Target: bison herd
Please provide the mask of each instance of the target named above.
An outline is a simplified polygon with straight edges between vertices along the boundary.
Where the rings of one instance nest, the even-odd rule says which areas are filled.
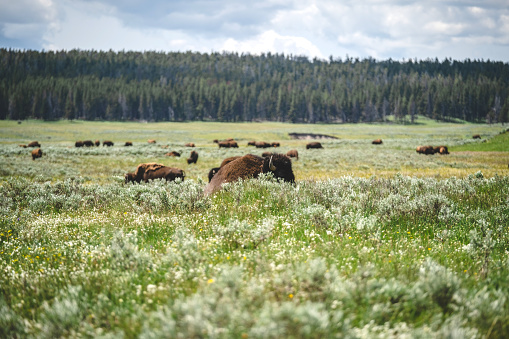
[[[428,155],[432,155],[436,153],[443,155],[445,155],[449,154],[447,146],[435,146],[437,147],[429,146],[419,146],[416,148],[416,152],[422,154]]]

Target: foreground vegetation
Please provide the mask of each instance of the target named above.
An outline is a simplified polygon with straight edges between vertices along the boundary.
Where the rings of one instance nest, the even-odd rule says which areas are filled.
[[[435,337],[440,338],[501,338],[509,335],[509,183],[506,138],[500,126],[462,125],[381,126],[322,125],[312,126],[279,124],[231,125],[188,124],[184,125],[83,123],[73,130],[72,124],[32,122],[24,125],[0,125],[0,178],[0,334],[1,338],[38,337],[245,338],[322,337],[357,338]],[[300,158],[292,162],[298,179],[295,185],[278,182],[270,176],[231,184],[213,197],[203,197],[206,173],[226,156],[261,152],[241,144],[239,149],[219,150],[210,139],[230,137],[283,142],[280,150],[299,148]],[[122,175],[141,161],[157,161],[186,168],[186,181],[168,183],[124,184]],[[303,131],[335,135],[339,140],[324,141],[325,150],[305,151],[305,141],[289,140],[286,133]],[[167,159],[162,154],[161,144],[189,152],[182,144],[189,141],[198,143],[199,163],[187,166],[184,159]],[[412,144],[450,144],[450,156],[427,156],[416,154]],[[116,140],[115,147],[68,148],[76,139],[95,138]],[[45,156],[32,161],[27,151],[16,144],[40,140]],[[159,131],[158,145],[148,145],[145,140]],[[375,136],[384,138],[384,145],[374,146],[368,142]],[[133,139],[134,147],[121,147],[118,140]],[[481,142],[470,138],[474,132],[483,134]]]

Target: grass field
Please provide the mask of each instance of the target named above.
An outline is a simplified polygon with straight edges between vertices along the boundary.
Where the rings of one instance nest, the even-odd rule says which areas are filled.
[[[500,338],[509,337],[509,153],[507,125],[442,124],[420,118],[418,125],[298,125],[275,123],[224,124],[212,123],[143,123],[0,121],[0,337],[205,338]],[[213,197],[202,197],[209,170],[228,156],[263,152],[247,145],[248,140],[279,141],[279,152],[298,149],[299,159],[293,161],[296,185],[278,183],[271,176],[230,184]],[[186,181],[169,183],[158,181],[142,184],[123,184],[123,175],[139,163],[151,161],[185,169]],[[305,140],[290,140],[288,132],[335,135],[336,140],[323,140],[324,150],[305,150]],[[421,155],[414,152],[417,145],[448,145],[450,155]],[[113,140],[114,147],[74,148],[75,140]],[[32,161],[29,150],[18,146],[35,140],[42,144],[43,158]],[[211,140],[232,137],[239,141],[239,149],[220,149]],[[185,159],[192,149],[183,145],[193,141],[199,154],[198,164],[187,165]],[[184,153],[182,158],[168,158],[163,155],[172,149]],[[382,146],[370,145],[375,138],[383,138]],[[481,134],[482,140],[472,140],[472,134]],[[134,147],[121,146],[128,140],[133,142]],[[157,139],[156,145],[148,144],[146,139]]]

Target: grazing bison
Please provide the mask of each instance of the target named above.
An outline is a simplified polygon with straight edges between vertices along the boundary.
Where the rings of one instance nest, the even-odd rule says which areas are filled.
[[[42,157],[42,152],[40,148],[35,148],[37,149],[32,150],[31,154],[34,161],[37,157],[38,158]]]
[[[75,147],[83,147],[84,145],[83,141],[76,141],[75,143]]]
[[[172,152],[169,152],[165,154],[166,156],[175,157],[180,157],[181,154],[175,151],[170,151]]]
[[[275,178],[279,178],[287,182],[294,182],[295,178],[293,172],[290,158],[282,154],[276,154],[265,158],[250,154],[248,154],[231,162],[220,168],[218,172],[213,176],[211,181],[207,185],[204,191],[205,195],[209,195],[221,189],[222,184],[229,182],[233,182],[239,179],[257,178],[262,173],[267,173],[271,172]]]
[[[100,146],[101,142],[100,144],[100,140],[95,140],[95,145],[96,147]]]
[[[280,143],[278,142],[273,142],[272,141],[271,146],[276,147],[280,147]]]
[[[481,138],[480,134],[475,134],[475,136],[474,134],[472,138],[475,139],[481,139]]]
[[[148,139],[147,143],[148,142],[150,144],[155,144],[156,142],[156,140],[152,139]]]
[[[164,179],[167,181],[174,181],[178,178],[184,180],[185,174],[183,170],[178,168],[163,166],[165,165],[154,163],[142,163],[137,166],[135,172],[125,174],[125,183],[132,182],[136,182],[140,183],[141,181],[148,182],[148,180],[160,179]]]
[[[133,146],[133,143],[130,141],[126,141],[124,145],[126,147]]]
[[[416,152],[421,154],[432,155],[435,153],[433,146],[419,146],[416,148]]]
[[[94,145],[94,143],[90,140],[87,140],[83,141],[84,146],[89,147],[95,146]]]
[[[296,158],[298,161],[298,151],[295,149],[291,149],[293,150],[289,150],[286,155],[291,158]]]
[[[33,141],[31,142],[26,146],[31,147],[41,147],[41,145],[37,142],[39,141]]]
[[[306,149],[319,149],[323,148],[320,142],[311,142],[306,145]]]
[[[196,163],[198,159],[198,153],[195,151],[191,151],[190,157],[187,159],[187,163],[189,164]]]
[[[186,147],[195,147],[195,144],[191,142],[190,143],[186,143],[185,146]]]
[[[256,145],[256,141],[252,140],[254,141],[250,141],[246,144],[249,146],[255,146]]]
[[[255,143],[255,147],[258,148],[268,148],[273,146],[269,143],[262,141],[258,141],[256,142]]]
[[[383,143],[382,140],[383,139],[375,139],[377,140],[373,140],[372,143],[372,144],[379,145]]]
[[[107,140],[108,141],[103,141],[103,146],[105,146],[109,147],[114,145],[115,144],[111,141]]]

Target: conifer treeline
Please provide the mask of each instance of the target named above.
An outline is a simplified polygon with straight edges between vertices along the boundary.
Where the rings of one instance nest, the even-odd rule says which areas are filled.
[[[509,118],[509,63],[474,60],[454,61],[450,59],[438,60],[378,61],[374,59],[332,58],[327,61],[298,56],[267,53],[259,56],[233,53],[218,53],[108,52],[76,50],[55,52],[25,51],[0,49],[0,119],[20,119],[33,118],[49,120],[62,119],[175,121],[191,120],[242,121],[264,120],[298,122],[364,122],[383,121],[388,114],[402,121],[412,121],[417,114],[439,120],[460,119],[475,122],[507,122]]]

